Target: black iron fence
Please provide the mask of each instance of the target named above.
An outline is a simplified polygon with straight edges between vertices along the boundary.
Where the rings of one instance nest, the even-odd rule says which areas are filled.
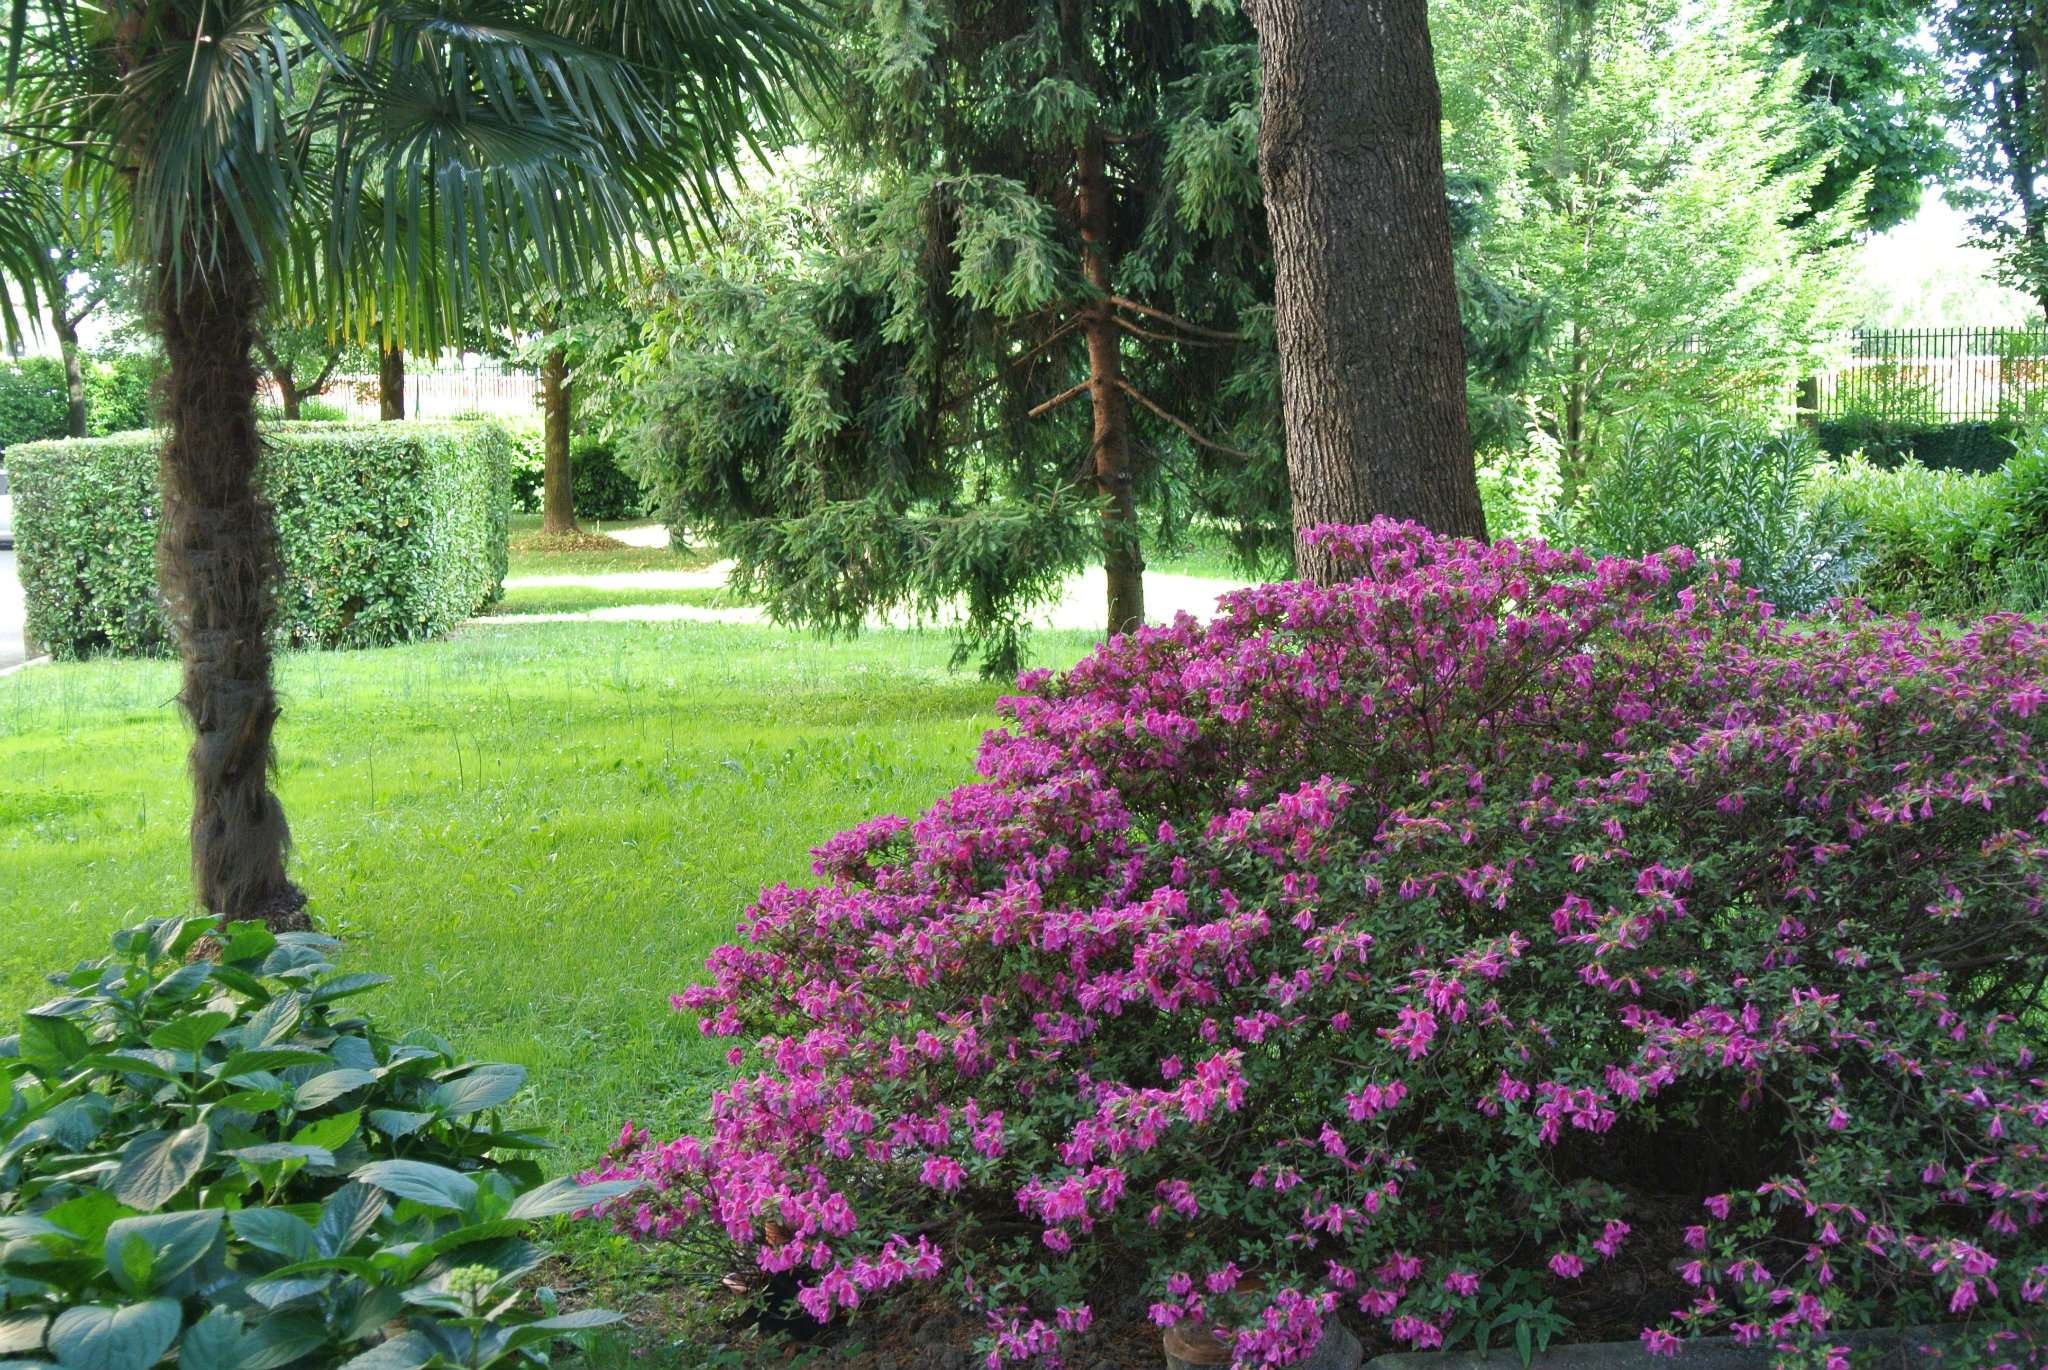
[[[1856,331],[1840,339],[1827,366],[1806,385],[1799,404],[1823,421],[1857,417],[1906,426],[2009,420],[2048,416],[2048,330],[2030,328],[1958,327],[1954,328]]]

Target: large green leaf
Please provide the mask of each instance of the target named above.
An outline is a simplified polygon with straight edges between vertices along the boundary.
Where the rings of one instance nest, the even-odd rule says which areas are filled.
[[[210,1010],[181,1015],[149,1032],[147,1039],[151,1045],[167,1050],[196,1053],[212,1040],[219,1032],[233,1022],[233,1014],[224,1011]]]
[[[582,1210],[631,1192],[640,1187],[641,1182],[636,1180],[608,1181],[582,1185],[572,1177],[562,1177],[520,1195],[507,1212],[508,1218],[533,1220]]]
[[[436,1354],[435,1346],[418,1332],[407,1331],[345,1362],[340,1370],[419,1370],[432,1362]]]
[[[150,1132],[134,1138],[124,1150],[108,1188],[123,1203],[148,1213],[161,1207],[178,1194],[202,1168],[211,1145],[211,1133],[205,1125],[197,1124],[174,1133]]]
[[[339,1189],[324,1202],[315,1229],[317,1246],[323,1255],[336,1256],[348,1251],[369,1231],[387,1205],[383,1194],[365,1184],[352,1182]]]
[[[321,1107],[356,1090],[375,1084],[378,1078],[367,1071],[343,1068],[326,1072],[304,1082],[294,1092],[294,1105],[301,1110],[309,1110]]]
[[[462,1116],[500,1106],[515,1096],[525,1084],[527,1073],[521,1066],[495,1064],[478,1067],[461,1076],[437,1085],[428,1099],[433,1106],[452,1116]]]
[[[49,1347],[65,1370],[148,1370],[160,1360],[177,1338],[182,1321],[178,1302],[168,1299],[157,1299],[120,1308],[93,1305],[68,1309],[59,1315],[49,1331]]]
[[[310,1261],[319,1254],[314,1228],[297,1216],[279,1209],[263,1208],[246,1208],[234,1212],[229,1219],[230,1226],[240,1239],[259,1249],[279,1256],[292,1263]]]
[[[220,1236],[225,1212],[219,1209],[201,1209],[121,1219],[108,1228],[105,1239],[105,1261],[109,1271],[121,1280],[123,1272],[152,1288],[159,1288],[201,1260]]]
[[[476,1183],[465,1176],[446,1167],[418,1161],[392,1160],[371,1163],[358,1168],[351,1177],[358,1182],[375,1187],[390,1195],[460,1212],[467,1211],[474,1205],[477,1195]]]
[[[179,1349],[179,1370],[242,1370],[247,1340],[240,1318],[222,1308],[216,1307],[185,1331]]]
[[[21,1059],[45,1076],[60,1073],[76,1064],[90,1049],[88,1040],[81,1029],[66,1018],[31,1013],[22,1015],[18,1049]]]

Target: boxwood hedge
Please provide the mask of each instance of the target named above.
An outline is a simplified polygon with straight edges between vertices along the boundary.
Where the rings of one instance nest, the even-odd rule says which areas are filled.
[[[382,423],[356,425],[280,424],[268,427],[265,483],[276,512],[283,566],[275,624],[280,644],[298,647],[367,647],[441,634],[498,596],[507,567],[509,441],[497,424]],[[15,530],[29,637],[58,658],[163,652],[171,642],[153,565],[158,513],[157,434],[136,432],[91,439],[24,444],[8,452],[15,502]]]

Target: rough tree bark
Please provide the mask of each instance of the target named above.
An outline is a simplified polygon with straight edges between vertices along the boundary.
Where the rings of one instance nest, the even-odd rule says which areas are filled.
[[[563,533],[577,529],[573,507],[573,484],[570,451],[570,430],[572,393],[565,350],[557,349],[547,355],[541,371],[544,417],[543,533]]]
[[[1144,625],[1143,560],[1139,542],[1131,454],[1129,406],[1121,370],[1120,333],[1113,319],[1113,285],[1108,257],[1108,189],[1104,144],[1100,129],[1092,127],[1078,151],[1077,198],[1085,276],[1099,297],[1083,324],[1089,367],[1088,387],[1093,415],[1092,459],[1098,494],[1102,502],[1103,557],[1107,583],[1107,631],[1112,634],[1131,630]]]
[[[81,352],[76,324],[61,303],[55,311],[54,330],[59,344],[67,391],[67,434],[73,438],[85,438],[88,434],[87,400]]]
[[[1415,520],[1442,534],[1485,536],[1469,433],[1464,352],[1455,291],[1442,159],[1441,110],[1424,0],[1252,0],[1262,60],[1260,163],[1275,261],[1276,320],[1293,519],[1297,533],[1320,522],[1363,522],[1376,515]],[[1297,545],[1297,570],[1316,581],[1342,574],[1326,554]]]
[[[379,383],[380,421],[396,421],[405,419],[405,355],[402,347],[379,345]]]
[[[278,555],[273,515],[257,480],[262,448],[254,416],[260,376],[251,356],[263,291],[256,265],[232,228],[205,246],[187,245],[188,262],[209,261],[204,276],[188,265],[181,277],[167,261],[161,268],[154,307],[168,362],[162,413],[170,432],[159,461],[164,505],[158,552],[160,579],[184,668],[180,704],[195,734],[189,759],[195,798],[190,832],[193,875],[199,898],[208,910],[235,919],[262,919],[275,927],[304,926],[304,897],[285,874],[289,835],[281,804],[269,786],[275,759],[271,736],[280,711],[271,678],[271,600]]]

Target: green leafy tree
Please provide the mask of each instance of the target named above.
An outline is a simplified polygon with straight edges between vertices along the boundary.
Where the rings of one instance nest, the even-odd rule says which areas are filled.
[[[2031,295],[2048,313],[2048,201],[2041,178],[2048,173],[2048,9],[2029,0],[1955,0],[1941,9],[1938,27],[1942,54],[1951,73],[1950,86],[1956,113],[1964,126],[1959,162],[1964,176],[1950,198],[1971,211],[1980,240],[2000,256],[2000,280]]]
[[[1539,307],[1539,344],[1522,380],[1532,422],[1555,439],[1568,506],[1610,444],[1634,422],[1682,409],[1766,409],[1782,403],[1843,302],[1844,241],[1861,203],[1850,194],[1819,215],[1810,210],[1819,166],[1798,160],[1805,121],[1796,68],[1776,63],[1741,0],[1616,0],[1561,6],[1542,0],[1438,0],[1450,160],[1460,173],[1489,187],[1488,216],[1468,250],[1475,264]]]
[[[1799,62],[1799,96],[1808,116],[1789,163],[1819,165],[1806,200],[1811,213],[1824,213],[1860,195],[1857,225],[1879,233],[1911,218],[1919,206],[1924,185],[1947,178],[1956,159],[1946,125],[1940,61],[1921,36],[1939,7],[1926,0],[1767,0],[1762,16],[1782,57]]]
[[[193,873],[202,903],[233,918],[299,919],[303,898],[286,874],[287,825],[269,781],[278,704],[271,680],[270,624],[278,539],[259,485],[254,346],[266,297],[295,272],[332,292],[340,322],[371,309],[408,340],[443,332],[534,280],[563,281],[605,271],[639,230],[673,222],[681,188],[701,187],[759,111],[759,92],[805,49],[802,13],[767,0],[741,0],[710,13],[681,0],[458,0],[423,8],[354,0],[270,4],[260,0],[12,0],[7,60],[11,84],[0,141],[42,166],[64,165],[67,185],[104,208],[118,246],[145,277],[149,309],[166,351],[160,571],[185,669],[180,701],[193,728]],[[317,264],[294,259],[293,212],[311,197],[329,207]],[[372,189],[385,207],[380,223],[365,221]]]
[[[1089,559],[1105,567],[1107,626],[1119,630],[1143,620],[1141,511],[1157,511],[1167,528],[1197,509],[1227,518],[1248,551],[1286,537],[1272,345],[1270,266],[1256,165],[1257,56],[1250,25],[1235,8],[1167,0],[971,0],[946,6],[914,2],[870,11],[844,35],[835,96],[812,136],[818,159],[736,208],[721,248],[662,281],[653,303],[649,348],[631,369],[632,444],[675,526],[711,525],[777,617],[829,630],[853,630],[874,614],[966,609],[963,649],[997,672],[1015,664],[1025,611]]]

